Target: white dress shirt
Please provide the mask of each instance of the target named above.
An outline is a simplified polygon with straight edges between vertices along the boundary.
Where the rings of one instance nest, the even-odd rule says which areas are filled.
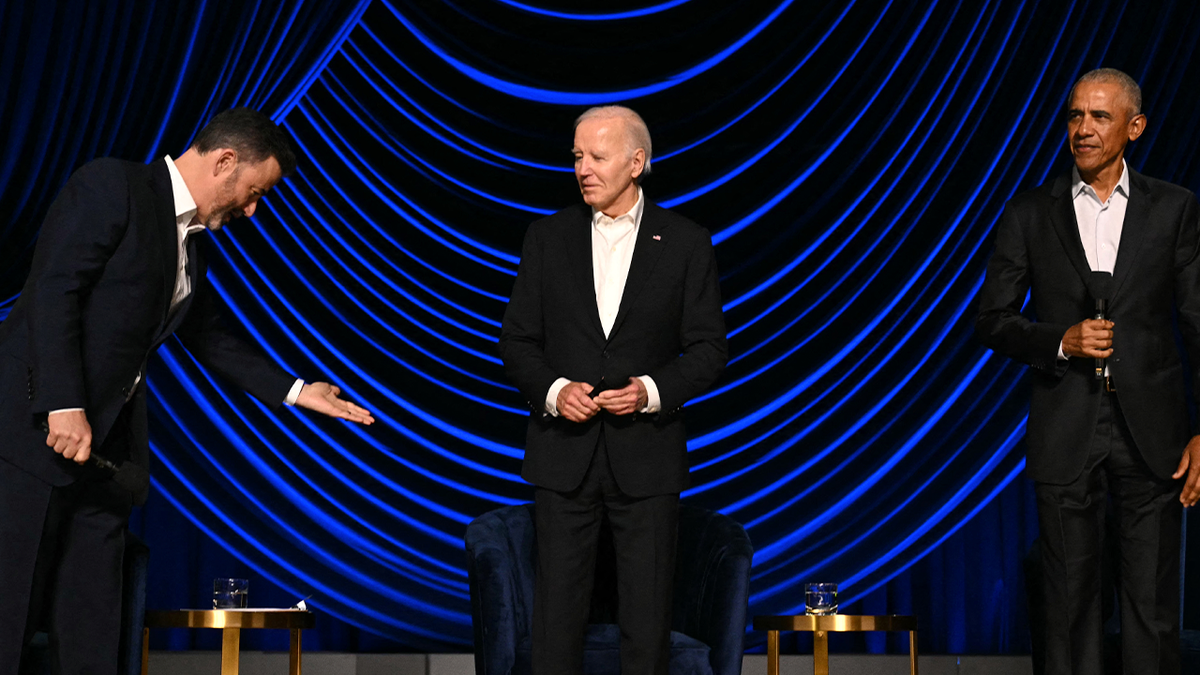
[[[592,209],[592,250],[594,286],[598,311],[605,336],[609,337],[622,299],[642,217],[644,202],[642,191],[639,186],[637,200],[631,210],[613,219],[598,210]],[[648,375],[637,376],[647,390],[647,406],[639,411],[645,413],[657,412],[661,407],[660,397],[655,383]],[[547,393],[545,409],[549,414],[557,416],[557,396],[570,381],[560,377],[552,384]]]
[[[186,272],[187,261],[187,238],[191,235],[204,230],[205,226],[197,221],[197,207],[182,177],[170,156],[165,156],[165,160],[171,179],[176,215],[178,263],[176,269],[176,280],[169,310],[169,314],[174,314],[180,304],[191,292],[190,279]]]
[[[1072,189],[1073,205],[1080,237],[1089,267],[1094,272],[1113,272],[1118,252],[1129,196],[1129,173],[1126,163],[1122,159],[1122,175],[1106,202],[1101,202],[1094,188],[1083,181],[1076,167],[1072,167]],[[1067,360],[1060,341],[1058,359]]]
[[[171,180],[176,219],[178,260],[174,288],[169,308],[169,315],[173,315],[181,304],[192,292],[191,284],[186,269],[188,261],[187,252],[187,240],[189,236],[204,230],[205,226],[197,221],[198,208],[188,188],[170,155],[164,157]],[[285,403],[290,406],[295,404],[304,383],[302,379],[297,379],[285,399]],[[142,378],[139,372],[130,390],[130,398]],[[53,411],[49,414],[61,412],[84,410],[82,408],[68,408]]]

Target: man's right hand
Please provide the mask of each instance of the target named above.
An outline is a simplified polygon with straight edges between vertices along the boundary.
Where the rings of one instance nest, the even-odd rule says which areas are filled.
[[[84,410],[70,410],[50,413],[47,418],[49,432],[47,437],[46,444],[53,448],[55,452],[82,465],[90,456],[91,450],[92,432]]]
[[[556,404],[558,414],[570,421],[580,423],[585,422],[597,414],[601,409],[599,405],[587,395],[594,389],[591,385],[583,382],[571,382],[560,390],[557,397]]]
[[[1070,357],[1101,358],[1107,358],[1112,355],[1113,322],[1099,319],[1087,319],[1069,328],[1062,338],[1062,345],[1063,353]]]

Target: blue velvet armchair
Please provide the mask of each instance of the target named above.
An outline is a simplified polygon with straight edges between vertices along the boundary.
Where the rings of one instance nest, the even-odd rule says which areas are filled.
[[[752,548],[744,527],[722,514],[681,503],[673,608],[670,675],[734,675],[741,672]],[[531,503],[498,509],[482,515],[469,524],[465,537],[471,597],[477,675],[527,675],[530,671],[530,642],[536,548]],[[585,651],[584,672],[593,675],[620,673],[619,634],[616,624],[616,585],[611,546],[600,546]]]

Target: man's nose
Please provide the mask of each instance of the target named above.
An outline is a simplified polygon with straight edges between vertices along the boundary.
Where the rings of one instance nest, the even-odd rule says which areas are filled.
[[[251,217],[254,213],[256,209],[257,201],[253,201],[243,209],[244,215],[247,217]]]

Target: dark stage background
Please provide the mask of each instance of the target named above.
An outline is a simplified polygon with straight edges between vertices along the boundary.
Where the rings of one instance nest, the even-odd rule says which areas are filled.
[[[109,155],[145,161],[181,153],[208,117],[232,105],[250,105],[269,113],[293,135],[303,157],[300,171],[265,199],[257,215],[210,238],[211,282],[229,306],[228,318],[300,377],[331,379],[380,420],[369,430],[262,405],[214,380],[174,343],[151,366],[154,495],[132,524],[152,546],[149,607],[204,607],[213,576],[250,576],[252,603],[285,606],[304,596],[323,614],[305,649],[467,651],[471,637],[462,537],[466,523],[489,509],[531,499],[518,474],[526,412],[502,371],[494,344],[527,222],[578,200],[570,166],[571,122],[588,105],[622,101],[641,112],[652,129],[656,153],[646,195],[708,226],[717,245],[733,360],[718,387],[688,407],[694,485],[684,500],[726,512],[746,525],[756,547],[750,614],[798,612],[806,580],[840,581],[844,609],[919,614],[924,651],[1006,653],[1029,651],[1021,560],[1037,532],[1023,466],[1023,369],[980,348],[971,325],[993,226],[1006,199],[1069,167],[1062,108],[1076,76],[1100,64],[1124,68],[1143,84],[1150,130],[1132,149],[1129,164],[1156,177],[1199,188],[1196,58],[1200,15],[1191,1],[1134,10],[1119,2],[610,2],[603,10],[564,0],[223,2],[116,0],[103,3],[6,2],[0,10],[0,314],[20,292],[45,210],[70,173],[91,158]],[[216,648],[219,633],[157,632],[152,648]],[[843,636],[834,649],[904,652],[901,636]],[[287,636],[258,631],[243,637],[249,648],[282,649]]]

